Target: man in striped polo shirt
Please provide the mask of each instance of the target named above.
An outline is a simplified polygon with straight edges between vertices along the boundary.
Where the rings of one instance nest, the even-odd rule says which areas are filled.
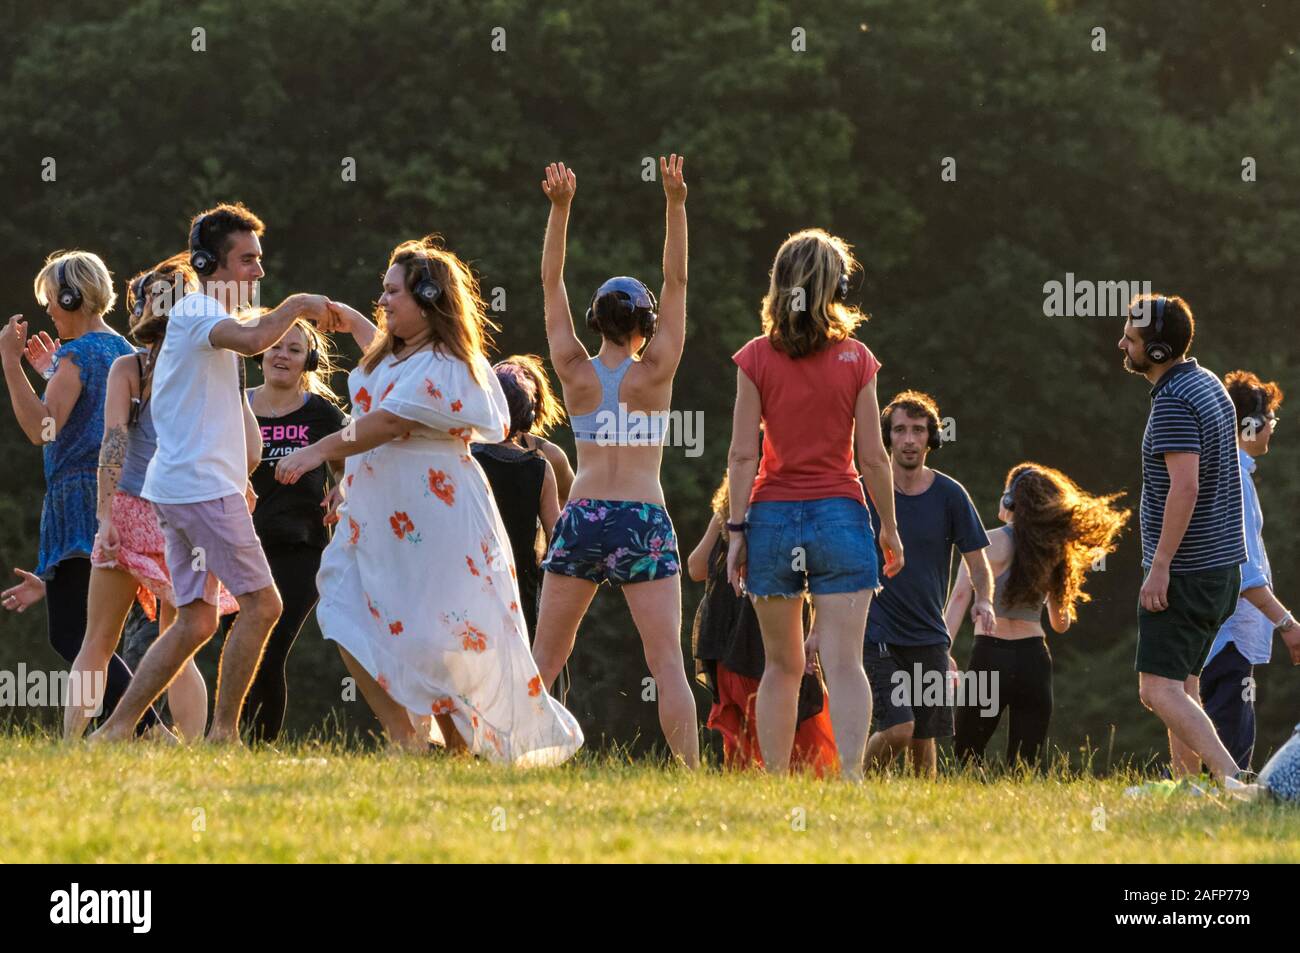
[[[1230,792],[1246,794],[1236,764],[1199,702],[1199,676],[1215,635],[1235,609],[1240,586],[1240,564],[1246,561],[1242,489],[1236,449],[1236,415],[1232,402],[1219,378],[1187,356],[1194,334],[1194,320],[1188,304],[1179,297],[1143,295],[1132,301],[1120,344],[1126,370],[1144,376],[1151,384],[1151,408],[1142,445],[1141,531],[1145,576],[1139,596],[1137,664],[1141,702],[1161,718],[1168,730],[1174,775],[1197,771],[1202,760]]]

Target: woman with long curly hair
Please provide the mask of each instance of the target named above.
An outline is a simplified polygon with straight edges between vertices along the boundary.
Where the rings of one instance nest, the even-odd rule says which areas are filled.
[[[998,516],[1006,525],[989,533],[988,561],[995,576],[995,632],[977,632],[967,672],[975,674],[975,682],[993,685],[993,711],[984,710],[967,700],[956,708],[955,751],[960,760],[981,758],[1005,711],[1010,710],[1007,762],[1037,763],[1042,751],[1052,710],[1052,663],[1040,617],[1045,604],[1053,632],[1064,633],[1077,618],[1077,605],[1091,600],[1083,588],[1087,570],[1115,548],[1115,540],[1129,519],[1130,511],[1114,506],[1121,493],[1093,497],[1059,470],[1026,461],[1010,469]],[[951,635],[955,636],[974,590],[963,564],[944,615]]]

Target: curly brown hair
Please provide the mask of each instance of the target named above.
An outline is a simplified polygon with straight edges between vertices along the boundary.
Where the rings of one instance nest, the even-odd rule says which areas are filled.
[[[1244,419],[1254,414],[1262,397],[1262,413],[1266,414],[1277,410],[1283,401],[1284,393],[1281,387],[1274,381],[1264,382],[1255,373],[1243,370],[1228,372],[1224,379],[1224,385],[1233,402],[1236,413],[1239,431],[1245,428]]]
[[[1113,505],[1124,493],[1095,496],[1086,492],[1060,470],[1026,461],[1013,467],[1007,474],[1007,487],[1013,486],[1014,519],[1012,525],[1015,548],[1002,600],[1008,605],[1033,605],[1046,593],[1064,610],[1071,620],[1076,618],[1076,603],[1091,601],[1083,586],[1086,572],[1098,558],[1115,551],[1117,538],[1131,516],[1131,511]]]

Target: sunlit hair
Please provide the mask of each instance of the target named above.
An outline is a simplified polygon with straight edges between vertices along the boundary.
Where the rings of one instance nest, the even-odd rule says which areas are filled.
[[[1227,373],[1224,379],[1225,388],[1233,402],[1237,417],[1239,431],[1245,428],[1244,419],[1256,412],[1258,398],[1263,397],[1263,413],[1275,412],[1284,400],[1284,391],[1275,381],[1264,382],[1253,372],[1239,370]]]
[[[778,249],[770,274],[769,289],[761,304],[762,328],[776,350],[795,358],[815,353],[829,345],[848,338],[867,316],[839,299],[836,293],[841,275],[854,273],[858,265],[847,242],[819,228],[810,228],[790,235]]]
[[[902,410],[908,418],[926,418],[928,431],[932,436],[939,433],[942,428],[942,422],[938,405],[934,398],[927,393],[915,390],[907,390],[897,394],[883,409],[881,413],[882,431],[887,432],[892,431],[893,423],[893,413],[897,410]]]
[[[131,277],[127,284],[125,301],[128,317],[128,334],[140,345],[160,344],[165,335],[170,309],[187,293],[197,289],[197,277],[189,265],[188,253],[179,253]],[[145,301],[141,316],[137,319],[134,314],[137,283],[148,274],[153,278],[143,290]]]
[[[97,254],[78,250],[52,252],[34,279],[33,287],[36,299],[42,307],[47,307],[51,300],[58,300],[58,281],[57,274],[60,263],[65,263],[64,277],[69,286],[80,291],[83,299],[82,310],[94,316],[100,316],[111,310],[117,299],[112,276],[104,261]]]
[[[300,377],[300,386],[307,392],[318,395],[339,407],[343,407],[343,401],[330,385],[330,381],[337,368],[334,362],[334,355],[329,346],[329,340],[315,326],[305,319],[297,318],[285,336],[297,329],[304,335],[304,359],[308,351],[314,348],[318,351],[319,361],[317,369],[310,371],[303,371]]]
[[[1161,319],[1163,328],[1162,339],[1170,348],[1174,358],[1185,356],[1190,351],[1195,332],[1195,321],[1189,304],[1178,295],[1164,295],[1166,302]],[[1157,314],[1156,302],[1160,295],[1152,294],[1139,294],[1130,301],[1127,313],[1129,317],[1142,319],[1141,324],[1136,326],[1139,336],[1144,343],[1150,340],[1155,331]]]
[[[1012,468],[1007,475],[1006,486],[1010,487],[1017,474],[1024,473],[1015,483],[1013,532],[1015,547],[1002,602],[1012,606],[1037,604],[1044,594],[1050,595],[1072,620],[1076,617],[1076,603],[1091,601],[1083,589],[1085,574],[1098,558],[1115,551],[1117,537],[1126,524],[1132,511],[1113,505],[1124,493],[1091,496],[1059,470],[1027,461]]]
[[[565,420],[565,412],[553,389],[541,357],[534,354],[522,355],[511,355],[493,366],[500,376],[503,369],[507,369],[517,379],[522,379],[530,393],[532,403],[533,417],[531,425],[526,428],[528,433],[538,436],[544,436],[554,427]],[[517,432],[523,427],[515,428],[514,409],[512,405],[512,428]]]
[[[464,362],[477,384],[487,386],[484,368],[486,351],[492,346],[491,330],[500,330],[487,316],[478,281],[469,268],[452,252],[442,247],[438,236],[430,235],[418,241],[406,241],[396,247],[390,255],[388,266],[403,264],[405,289],[410,294],[424,275],[417,259],[427,259],[430,275],[442,287],[442,294],[431,309],[420,304],[421,311],[432,333],[431,343],[436,348]],[[376,322],[381,332],[362,356],[361,364],[369,373],[402,342],[389,331],[383,309],[377,307],[375,313]]]
[[[729,536],[726,524],[730,519],[729,476],[729,470],[724,470],[722,481],[712,496],[711,505],[712,514],[718,517],[721,523],[721,536],[725,541]]]

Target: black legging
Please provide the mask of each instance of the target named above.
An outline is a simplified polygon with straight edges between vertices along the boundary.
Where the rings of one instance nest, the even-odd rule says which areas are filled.
[[[283,612],[269,637],[254,680],[249,690],[241,716],[241,730],[247,731],[252,740],[269,742],[277,739],[282,729],[287,707],[287,688],[286,667],[288,655],[308,616],[319,599],[315,581],[323,550],[312,546],[269,547],[265,551],[273,578],[283,603]],[[231,615],[222,624],[227,633],[235,617]]]
[[[1053,705],[1052,686],[1052,660],[1044,638],[1006,639],[977,635],[967,669],[988,685],[997,704],[992,713],[986,713],[970,698],[955,710],[955,753],[959,761],[982,760],[988,743],[998,726],[1003,712],[1010,708],[1007,759],[1009,764],[1019,760],[1032,764],[1038,763],[1046,738]]]
[[[85,557],[74,557],[62,560],[54,566],[52,575],[46,582],[47,625],[49,642],[56,652],[72,666],[83,644],[88,622],[88,596],[91,568],[90,559]],[[113,712],[129,683],[133,673],[115,651],[108,663],[103,711],[105,717]],[[137,727],[140,732],[159,721],[156,713],[151,706],[145,713]]]

